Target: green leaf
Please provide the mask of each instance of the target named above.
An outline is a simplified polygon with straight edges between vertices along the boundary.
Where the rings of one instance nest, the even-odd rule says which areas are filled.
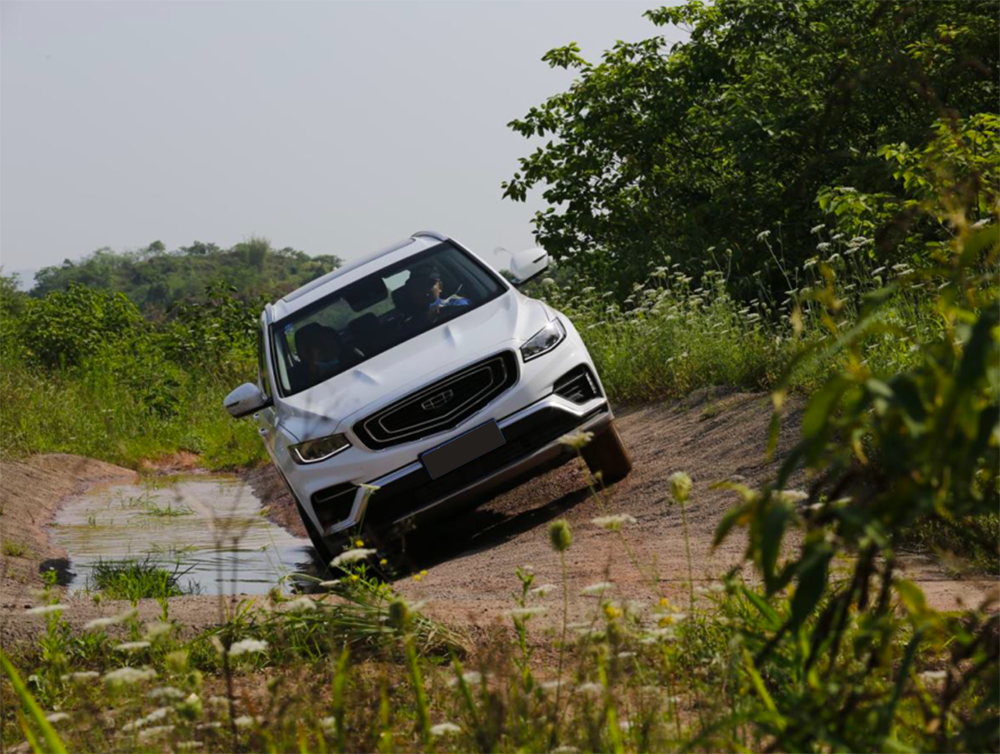
[[[54,754],[66,754],[66,749],[60,737],[46,717],[43,711],[25,685],[19,674],[4,652],[0,649],[0,665],[8,677],[16,693],[27,710],[30,718],[41,732],[48,751]]]
[[[819,602],[826,588],[828,568],[833,553],[828,549],[816,552],[804,563],[799,571],[797,585],[791,603],[791,617],[790,624],[792,628],[799,628],[811,614]]]
[[[774,573],[785,529],[791,514],[789,507],[773,498],[770,508],[766,513],[760,531],[761,566],[764,579],[770,593],[774,591]]]
[[[814,437],[825,429],[843,394],[852,383],[847,379],[839,374],[832,378],[818,391],[810,399],[802,420],[802,435],[806,438]]]
[[[757,610],[768,623],[771,630],[777,630],[780,626],[782,622],[781,616],[767,602],[767,601],[755,592],[741,584],[740,589],[746,598]]]

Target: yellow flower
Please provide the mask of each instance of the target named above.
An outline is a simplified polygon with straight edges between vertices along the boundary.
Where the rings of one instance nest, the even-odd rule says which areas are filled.
[[[360,548],[364,547],[364,541],[361,539],[357,539],[355,542],[355,547]]]
[[[418,573],[419,574],[414,574],[413,579],[414,581],[418,582],[422,579],[422,574]]]
[[[671,603],[669,602],[668,598],[664,597],[659,601],[659,607],[669,608],[671,607]]]
[[[382,558],[379,562],[380,565],[384,566],[388,564],[388,560],[386,558]]]
[[[353,574],[349,577],[351,581],[358,581],[360,578],[358,574]]]
[[[663,617],[659,620],[659,627],[668,627],[674,623],[674,619],[672,615],[668,615]]]
[[[621,611],[609,603],[604,605],[604,613],[608,620],[613,620],[621,615]]]
[[[426,576],[428,573],[428,571],[426,570],[421,570],[420,573],[421,576]]]

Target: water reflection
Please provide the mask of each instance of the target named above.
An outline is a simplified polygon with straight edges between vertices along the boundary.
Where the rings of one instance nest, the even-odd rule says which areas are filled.
[[[58,513],[53,528],[55,541],[69,553],[73,575],[69,585],[71,590],[86,588],[91,567],[98,561],[138,559],[161,564],[166,570],[184,572],[179,584],[187,590],[208,594],[261,594],[297,571],[313,572],[314,566],[308,541],[295,537],[263,516],[260,502],[248,485],[235,477],[223,475],[189,475],[158,478],[140,485],[104,485],[69,501]]]

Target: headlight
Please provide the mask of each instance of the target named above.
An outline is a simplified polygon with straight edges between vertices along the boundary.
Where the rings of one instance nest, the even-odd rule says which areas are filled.
[[[520,349],[524,361],[526,362],[550,351],[560,344],[566,338],[566,329],[557,317],[525,342]]]
[[[293,460],[300,464],[308,464],[325,460],[349,448],[351,444],[343,434],[337,434],[305,442],[291,446]]]

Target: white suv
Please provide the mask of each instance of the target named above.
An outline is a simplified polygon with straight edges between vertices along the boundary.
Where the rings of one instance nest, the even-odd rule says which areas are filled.
[[[235,418],[253,414],[269,454],[297,502],[300,515],[320,556],[327,559],[346,538],[363,532],[369,539],[400,535],[418,521],[487,499],[486,493],[546,471],[576,453],[559,438],[578,429],[595,433],[582,452],[588,466],[608,484],[625,476],[632,468],[592,361],[574,326],[565,316],[516,289],[545,270],[549,259],[541,248],[512,255],[510,282],[453,239],[434,232],[421,232],[370,257],[327,274],[266,307],[260,319],[258,382],[241,385],[225,399],[225,407]]]

